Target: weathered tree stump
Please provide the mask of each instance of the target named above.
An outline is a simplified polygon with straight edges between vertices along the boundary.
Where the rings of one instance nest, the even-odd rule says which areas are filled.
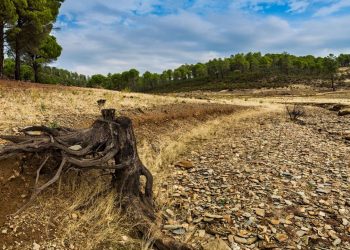
[[[24,135],[14,136],[1,135],[0,138],[12,142],[3,146],[0,150],[0,160],[6,159],[18,155],[23,156],[35,153],[43,156],[43,162],[37,169],[36,184],[34,191],[28,203],[17,212],[18,213],[24,210],[40,193],[58,180],[63,172],[72,167],[82,170],[101,169],[108,170],[112,170],[112,187],[116,189],[118,194],[117,203],[135,224],[137,233],[141,236],[151,236],[154,241],[154,245],[159,249],[191,249],[191,247],[185,244],[176,241],[172,238],[166,236],[160,231],[155,222],[156,220],[155,209],[152,196],[153,178],[149,170],[144,166],[139,157],[137,150],[136,141],[131,120],[126,117],[115,117],[115,109],[105,109],[101,111],[102,113],[102,118],[95,121],[90,129],[77,130],[66,128],[51,128],[43,126],[35,126],[26,128],[21,131]],[[41,173],[42,169],[50,158],[54,160],[58,163],[58,167],[50,180],[40,187],[37,186]],[[140,180],[141,175],[146,178],[146,183],[143,189]]]

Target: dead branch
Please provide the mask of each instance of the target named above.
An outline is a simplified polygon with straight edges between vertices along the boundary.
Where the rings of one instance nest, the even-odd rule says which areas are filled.
[[[290,108],[287,104],[286,106],[286,110],[289,117],[291,121],[301,121],[298,119],[305,115],[305,110],[303,106],[299,104],[295,104],[294,103],[293,108]]]

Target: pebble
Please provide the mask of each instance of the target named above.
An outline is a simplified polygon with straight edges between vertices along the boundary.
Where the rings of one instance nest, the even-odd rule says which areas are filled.
[[[32,250],[40,250],[41,246],[35,242],[33,244]]]
[[[265,217],[265,210],[263,209],[255,209],[256,214],[262,217]]]
[[[289,237],[285,234],[281,234],[279,233],[275,235],[275,237],[279,242],[283,242],[287,240],[288,238]]]

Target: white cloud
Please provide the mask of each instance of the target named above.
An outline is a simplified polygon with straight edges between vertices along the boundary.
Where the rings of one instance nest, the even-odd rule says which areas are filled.
[[[349,8],[350,6],[350,0],[340,0],[334,3],[329,6],[326,6],[318,10],[315,14],[315,16],[325,16],[330,15],[339,11],[340,11],[345,8]]]
[[[306,0],[290,0],[289,3],[289,8],[290,6],[289,12],[298,13],[304,12],[309,6],[310,4],[310,2]]]
[[[143,72],[147,70],[158,72],[187,63],[203,62],[215,57],[229,56],[234,53],[251,51],[272,52],[281,52],[286,51],[291,53],[325,55],[330,52],[350,53],[349,47],[350,41],[350,15],[321,17],[304,20],[292,21],[281,17],[271,16],[263,16],[244,12],[236,7],[228,8],[224,11],[208,11],[203,15],[194,11],[214,4],[214,0],[199,0],[190,8],[186,10],[179,9],[174,13],[162,16],[150,14],[135,15],[130,11],[141,5],[139,1],[128,1],[124,0],[116,2],[96,1],[89,0],[85,1],[67,0],[63,6],[63,13],[69,17],[71,21],[66,22],[61,31],[55,33],[64,50],[56,65],[65,68],[89,75],[98,73],[119,72],[132,68],[136,68]],[[300,3],[304,1],[299,0],[294,3],[294,11],[300,11],[307,6]],[[151,8],[150,1],[147,6],[139,7],[146,11]],[[257,0],[252,2],[256,4],[261,1]],[[159,0],[152,0],[153,4]]]

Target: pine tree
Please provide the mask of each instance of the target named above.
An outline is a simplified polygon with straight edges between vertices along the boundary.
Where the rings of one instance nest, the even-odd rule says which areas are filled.
[[[12,23],[15,23],[16,19],[16,15],[15,6],[12,0],[1,0],[0,3],[0,79],[3,75],[4,65],[4,57],[5,37],[5,30],[8,25]]]
[[[50,33],[53,27],[53,24],[57,17],[59,8],[63,0],[13,0],[16,9],[17,21],[8,31],[8,42],[15,56],[15,79],[20,81],[20,71],[21,59],[26,53],[37,54],[40,47]]]

